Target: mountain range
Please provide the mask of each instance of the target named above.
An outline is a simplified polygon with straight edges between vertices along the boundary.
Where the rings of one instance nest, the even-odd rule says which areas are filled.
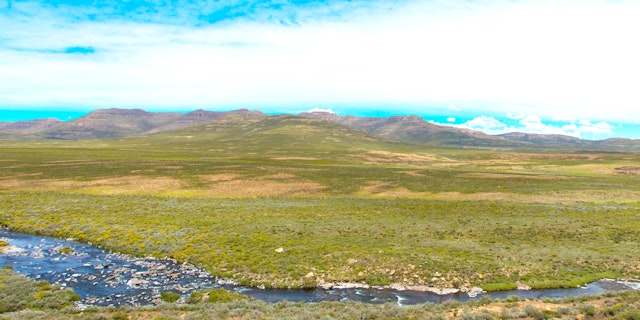
[[[328,112],[306,112],[293,116],[313,119],[342,125],[390,141],[431,146],[450,147],[507,148],[577,149],[582,150],[640,151],[640,140],[617,138],[602,140],[586,140],[564,135],[536,134],[514,132],[500,135],[490,135],[477,131],[433,124],[415,116],[394,116],[385,118],[342,116]],[[149,112],[138,109],[99,109],[80,118],[66,122],[55,119],[38,119],[29,121],[9,122],[0,122],[0,140],[78,140],[150,135],[184,129],[206,123],[213,125],[222,118],[231,117],[256,121],[264,121],[277,116],[267,115],[261,112],[242,109],[226,112],[217,112],[198,110],[189,113],[165,112]]]

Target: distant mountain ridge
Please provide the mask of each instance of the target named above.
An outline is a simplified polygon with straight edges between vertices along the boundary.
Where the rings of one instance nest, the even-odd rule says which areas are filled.
[[[640,151],[640,140],[617,138],[598,141],[586,140],[564,135],[536,134],[515,132],[498,135],[489,135],[479,131],[433,124],[417,116],[395,116],[384,118],[342,116],[328,112],[304,112],[293,116],[331,122],[359,130],[371,135],[392,141],[433,146],[460,147],[503,148],[584,149],[619,151]],[[226,117],[233,117],[250,119],[271,117],[259,111],[242,109],[225,112],[198,110],[188,113],[166,112],[149,112],[139,109],[113,109],[96,110],[80,118],[66,122],[55,119],[39,119],[30,121],[10,122],[0,122],[0,140],[72,140],[106,138],[146,135],[179,130],[206,123],[212,123]]]
[[[362,130],[368,133],[396,141],[418,144],[434,144],[456,146],[489,146],[514,147],[520,144],[499,137],[488,135],[479,131],[472,130],[439,125],[428,122],[421,118],[416,116],[394,116],[386,118],[379,118],[346,116],[342,117],[333,113],[325,112],[311,112],[309,113],[301,113],[300,116],[326,120],[338,123]]]
[[[489,135],[482,132],[468,129],[433,124],[419,117],[413,116],[394,116],[386,118],[372,118],[348,116],[342,116],[329,112],[308,112],[299,114],[303,116],[332,121],[365,131],[371,134],[402,142],[438,146],[465,147],[514,148],[535,148],[554,149],[558,148],[577,149],[587,149],[611,151],[640,151],[640,140],[635,140],[623,138],[612,138],[604,140],[586,140],[571,136],[555,134],[535,134],[516,132],[498,135]]]
[[[243,117],[251,117],[264,114],[262,112],[243,109],[226,112],[216,112],[201,110],[197,110],[186,114],[174,112],[149,112],[139,109],[113,109],[99,109],[77,119],[66,122],[55,119],[39,119],[31,121],[23,121],[19,123],[7,122],[0,122],[0,138],[13,138],[71,140],[122,137],[127,136],[147,134],[176,130],[216,120],[226,116],[233,115]]]

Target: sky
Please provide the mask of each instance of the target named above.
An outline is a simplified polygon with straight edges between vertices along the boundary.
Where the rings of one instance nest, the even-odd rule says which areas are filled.
[[[65,120],[98,108],[140,108],[150,111],[189,111],[200,109],[218,111],[246,108],[272,113],[296,113],[316,108],[344,115],[372,116],[417,115],[431,122],[498,134],[512,131],[563,134],[589,139],[616,137],[640,138],[640,45],[637,34],[640,29],[640,1],[612,0],[493,0],[378,0],[291,0],[238,1],[234,0],[44,0],[36,1],[0,0],[0,111],[0,121],[13,121],[48,113]]]

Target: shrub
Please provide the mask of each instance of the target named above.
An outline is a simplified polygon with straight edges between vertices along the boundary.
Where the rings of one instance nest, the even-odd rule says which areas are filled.
[[[201,302],[218,303],[225,303],[234,301],[245,300],[249,300],[250,297],[233,292],[228,291],[223,289],[214,289],[212,290],[206,290],[194,292],[187,298],[186,302],[190,304],[196,304]]]
[[[503,319],[509,319],[526,318],[527,316],[526,312],[525,312],[521,310],[507,309],[502,309],[500,318]]]
[[[61,254],[70,254],[74,252],[74,249],[68,246],[64,246],[66,247],[59,248],[58,251]]]
[[[524,309],[524,311],[528,317],[531,317],[538,320],[541,320],[546,318],[543,312],[538,308],[532,305],[526,305]]]
[[[11,269],[3,268],[0,271],[0,313],[5,312],[17,311],[31,308],[38,309],[61,309],[80,299],[71,289],[62,289],[56,285],[52,285],[44,281],[37,282],[20,275],[13,273]]]
[[[557,308],[557,310],[559,314],[566,315],[573,315],[577,314],[576,310],[574,308],[567,306],[562,306]]]
[[[123,312],[117,312],[113,314],[112,317],[113,320],[127,320],[129,319],[129,315],[127,313]]]
[[[581,305],[579,308],[582,314],[589,316],[595,316],[596,312],[596,309],[594,305],[590,305]]]
[[[631,309],[620,313],[620,314],[615,316],[614,319],[619,320],[640,320],[640,309]]]
[[[180,294],[171,292],[161,292],[160,296],[161,300],[162,300],[169,303],[173,303],[180,299]]]

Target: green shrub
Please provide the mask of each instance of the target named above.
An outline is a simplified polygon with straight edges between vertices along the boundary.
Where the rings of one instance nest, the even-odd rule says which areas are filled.
[[[579,308],[581,313],[588,316],[595,316],[596,312],[596,309],[594,305],[588,304],[586,305],[580,305]]]
[[[488,284],[484,284],[481,286],[483,290],[488,291],[504,291],[513,290],[517,288],[517,285],[514,283],[486,283]]]
[[[546,318],[546,317],[542,311],[538,308],[532,305],[526,305],[524,309],[524,311],[528,317],[531,317],[537,320],[541,320]]]
[[[503,319],[511,319],[524,318],[528,317],[526,312],[522,310],[510,309],[502,309],[500,318]]]
[[[573,315],[577,314],[577,310],[572,307],[566,306],[562,306],[557,308],[557,310],[559,314],[566,315]]]
[[[630,309],[622,312],[614,317],[614,319],[619,320],[640,320],[640,309],[636,308],[632,309]]]
[[[180,294],[171,292],[161,292],[160,296],[161,300],[162,300],[169,303],[173,303],[180,299]]]
[[[113,320],[127,320],[129,319],[129,315],[127,313],[123,312],[117,312],[113,314],[112,317]]]
[[[27,309],[38,309],[42,310],[53,309],[61,309],[70,305],[81,298],[70,289],[62,289],[56,285],[52,285],[44,281],[37,282],[20,275],[16,274],[10,269],[3,267],[0,271],[0,313],[16,311]]]
[[[58,251],[61,254],[70,254],[74,252],[74,249],[68,246],[64,246],[66,247],[59,248]]]
[[[225,303],[234,301],[245,300],[250,300],[251,298],[247,296],[232,292],[222,289],[214,289],[212,290],[206,290],[194,292],[187,298],[186,302],[190,304],[196,304],[201,302],[218,303]]]

